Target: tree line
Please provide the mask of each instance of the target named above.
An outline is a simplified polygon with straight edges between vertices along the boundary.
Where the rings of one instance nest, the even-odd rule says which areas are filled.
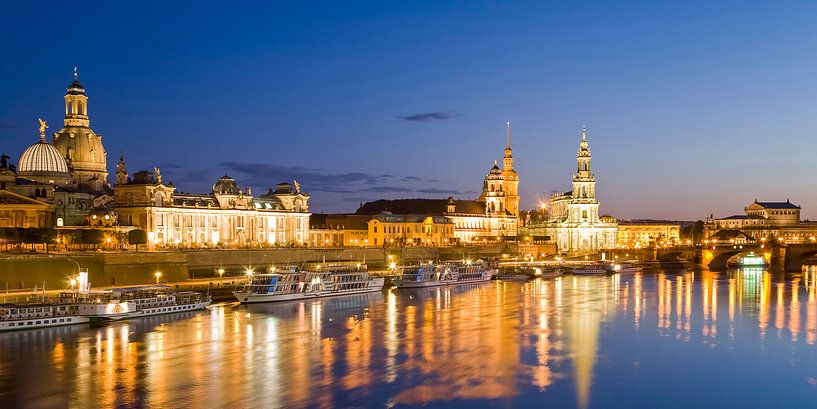
[[[37,245],[42,245],[47,253],[54,246],[62,246],[66,250],[72,249],[95,250],[104,244],[111,246],[120,247],[124,245],[135,245],[138,252],[139,246],[148,243],[148,234],[143,230],[130,230],[128,234],[97,229],[66,229],[44,228],[26,228],[0,227],[0,244],[3,250],[15,249],[22,251],[25,246],[31,246],[31,251],[35,250]]]

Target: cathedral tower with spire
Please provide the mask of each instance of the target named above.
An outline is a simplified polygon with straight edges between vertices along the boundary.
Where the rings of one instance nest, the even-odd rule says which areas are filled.
[[[506,137],[506,146],[504,151],[503,168],[501,174],[503,178],[503,182],[505,194],[505,208],[510,215],[515,216],[519,216],[519,196],[518,192],[519,178],[517,173],[514,169],[514,162],[511,145],[511,124],[509,120],[506,123],[507,132]]]
[[[616,243],[617,224],[612,217],[599,215],[599,203],[596,196],[596,185],[595,176],[591,170],[591,155],[587,138],[586,128],[582,128],[581,139],[577,153],[577,169],[572,178],[572,191],[564,193],[558,193],[551,196],[549,204],[548,221],[545,227],[544,235],[550,237],[557,245],[559,251],[565,253],[593,253],[605,249],[614,248]]]

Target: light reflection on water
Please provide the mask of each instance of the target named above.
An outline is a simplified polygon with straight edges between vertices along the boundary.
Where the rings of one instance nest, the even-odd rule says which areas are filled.
[[[220,304],[200,313],[184,313],[116,323],[101,328],[67,327],[0,334],[0,407],[399,407],[410,406],[453,407],[493,406],[508,407],[716,407],[729,405],[813,407],[817,399],[817,269],[790,276],[748,269],[728,272],[687,272],[564,278],[526,282],[498,282],[418,290],[392,290],[376,294],[293,303],[244,306]]]

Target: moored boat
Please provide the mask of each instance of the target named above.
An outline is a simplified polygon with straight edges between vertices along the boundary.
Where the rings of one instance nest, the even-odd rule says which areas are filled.
[[[197,292],[187,291],[177,292],[166,286],[136,286],[103,290],[65,293],[61,294],[61,301],[77,305],[79,315],[88,318],[93,321],[100,320],[118,320],[188,311],[202,310],[211,303],[210,296]]]
[[[579,268],[573,270],[573,275],[600,275],[607,274],[608,272],[604,265],[599,263],[589,264]]]
[[[739,256],[735,261],[728,263],[728,266],[737,268],[746,267],[768,267],[769,264],[765,256],[759,255],[753,252],[749,252],[748,254]]]
[[[329,266],[312,271],[297,271],[291,270],[285,272],[250,276],[247,283],[233,291],[233,295],[242,303],[253,303],[287,301],[365,293],[381,291],[384,284],[384,278],[370,278],[365,267],[349,266]]]
[[[398,288],[417,288],[466,283],[489,281],[493,275],[494,270],[487,268],[484,264],[480,263],[473,264],[468,262],[463,263],[451,263],[436,265],[432,263],[402,267],[395,283]]]
[[[39,303],[21,304],[12,303],[0,304],[0,332],[18,330],[52,327],[67,325],[84,324],[89,322],[89,318],[80,316],[77,304],[60,303],[58,302],[52,303],[43,302]]]
[[[639,272],[643,270],[642,266],[631,262],[613,262],[604,265],[608,272],[613,273],[630,273]]]

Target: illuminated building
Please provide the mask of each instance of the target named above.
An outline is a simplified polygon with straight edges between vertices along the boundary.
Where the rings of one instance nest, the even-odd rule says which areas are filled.
[[[64,97],[65,105],[64,127],[58,132],[54,133],[52,142],[48,142],[46,137],[47,121],[40,120],[39,140],[26,148],[20,156],[16,167],[9,162],[9,157],[5,156],[0,171],[0,191],[5,191],[0,202],[0,224],[9,227],[53,227],[94,225],[94,221],[115,220],[115,216],[109,206],[112,200],[110,187],[107,180],[106,155],[101,136],[89,128],[88,101],[85,88],[79,83],[75,69],[73,81],[69,86]],[[19,206],[38,210],[22,211]]]
[[[676,223],[646,220],[632,220],[628,221],[618,221],[617,240],[617,245],[620,247],[632,248],[639,247],[648,247],[664,245],[672,246],[680,242],[680,224]]]
[[[360,215],[338,214],[311,214],[310,219],[309,236],[308,245],[315,247],[367,246],[369,242],[368,237],[368,223],[372,216]]]
[[[114,188],[116,210],[119,215],[119,223],[123,226],[133,226],[148,232],[150,244],[157,245],[215,246],[278,245],[303,245],[308,238],[309,221],[308,204],[309,195],[301,192],[297,182],[294,187],[287,183],[278,184],[275,189],[258,197],[253,197],[250,189],[242,190],[233,178],[225,175],[216,182],[210,194],[195,194],[177,193],[172,183],[164,183],[160,170],[136,172],[131,179],[127,176],[124,160],[120,159],[117,169],[117,183]]]
[[[368,223],[368,238],[371,245],[378,246],[393,244],[429,245],[438,246],[451,244],[454,238],[454,223],[444,216],[418,215],[397,215],[386,211],[373,217]]]
[[[756,200],[744,208],[745,214],[719,218],[710,217],[706,221],[704,227],[704,239],[728,240],[731,245],[733,239],[737,243],[762,242],[772,240],[777,240],[790,244],[815,242],[817,235],[817,222],[800,220],[801,207],[792,203],[788,200],[784,202],[760,202]]]
[[[102,135],[95,133],[90,127],[90,119],[88,113],[88,98],[84,88],[78,81],[77,72],[75,67],[73,81],[69,86],[64,97],[65,103],[65,112],[64,127],[53,135],[53,146],[67,162],[71,170],[71,177],[75,185],[84,187],[100,194],[110,194],[110,187],[108,183],[107,153],[102,143]]]
[[[583,128],[581,141],[577,154],[577,172],[573,176],[572,184],[574,189],[570,192],[553,194],[550,198],[547,222],[540,226],[531,226],[532,235],[541,235],[557,245],[559,251],[565,253],[583,253],[616,247],[617,223],[612,217],[599,215],[599,202],[596,198],[596,187],[595,176],[590,170],[591,156],[586,137],[586,130]]]
[[[395,215],[420,215],[443,216],[453,224],[453,236],[456,241],[465,242],[500,240],[504,237],[516,237],[518,232],[519,198],[518,192],[519,178],[515,170],[511,146],[510,122],[508,122],[502,169],[495,163],[484,178],[482,194],[475,200],[458,200],[451,197],[444,199],[413,199],[381,200],[365,203],[357,210],[356,214],[373,216],[385,212],[390,212]]]

